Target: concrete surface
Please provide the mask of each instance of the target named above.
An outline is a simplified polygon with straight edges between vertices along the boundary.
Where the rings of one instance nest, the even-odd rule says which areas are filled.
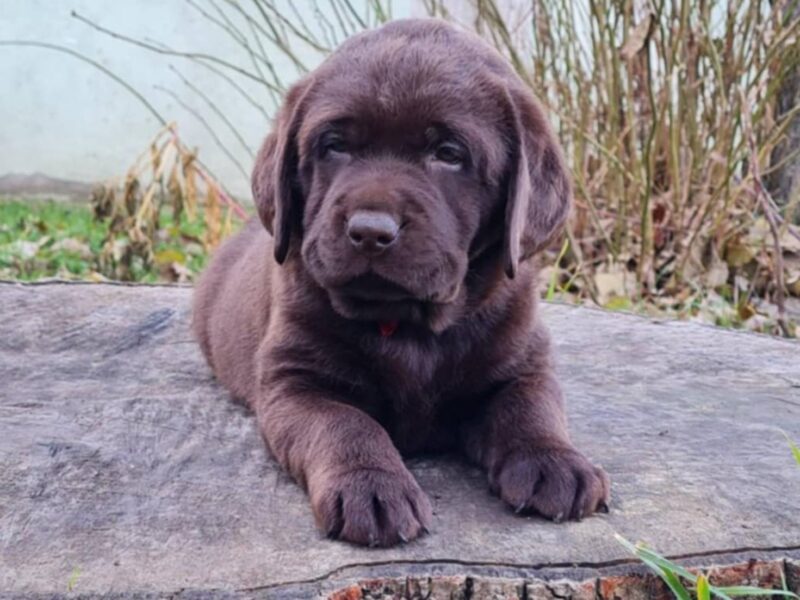
[[[772,564],[800,580],[797,564],[783,559],[800,558],[800,469],[794,464],[781,430],[800,441],[800,343],[756,335],[559,305],[542,308],[553,335],[577,445],[608,470],[613,482],[611,514],[560,526],[534,518],[518,518],[488,493],[483,474],[451,457],[433,457],[412,461],[411,468],[435,503],[433,534],[407,546],[386,550],[362,549],[320,538],[304,495],[268,458],[252,418],[213,381],[187,328],[191,288],[108,285],[25,285],[0,283],[0,597],[271,597],[300,598],[331,594],[339,598],[384,597],[584,597],[553,591],[553,579],[567,579],[590,590],[588,597],[639,597],[600,593],[605,578],[638,573],[612,533],[647,542],[662,553],[699,564],[738,564],[776,576]],[[441,594],[430,591],[449,582],[457,582]]]

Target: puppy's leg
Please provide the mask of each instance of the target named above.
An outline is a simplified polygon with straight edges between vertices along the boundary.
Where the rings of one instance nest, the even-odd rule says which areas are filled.
[[[607,511],[610,487],[609,479],[602,469],[594,466],[572,445],[568,437],[561,390],[549,366],[541,366],[538,372],[522,376],[509,384],[488,402],[483,413],[474,420],[464,424],[461,431],[462,445],[468,456],[486,468],[492,491],[497,494],[517,512],[534,512],[557,522],[566,519],[581,519],[599,510]]]
[[[407,469],[385,430],[369,416],[355,407],[332,400],[319,393],[294,389],[289,385],[276,385],[254,406],[262,432],[270,449],[279,462],[308,492],[318,526],[330,537],[370,546],[386,546],[413,539],[425,532],[430,525],[432,512],[429,500]]]

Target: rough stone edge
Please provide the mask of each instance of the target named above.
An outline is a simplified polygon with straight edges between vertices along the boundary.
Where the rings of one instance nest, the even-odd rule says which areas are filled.
[[[363,580],[332,592],[319,594],[317,598],[331,600],[423,600],[444,598],[454,600],[492,600],[497,599],[520,600],[670,600],[673,596],[663,581],[655,574],[638,566],[626,574],[601,576],[581,579],[563,578],[554,579],[457,576],[383,578]],[[788,559],[752,560],[728,565],[711,565],[691,568],[693,572],[704,571],[713,584],[720,586],[754,586],[778,590],[786,589],[800,594],[800,561]]]
[[[54,277],[55,278],[47,278],[31,281],[24,281],[12,279],[4,279],[0,278],[0,286],[14,286],[33,289],[43,287],[50,285],[57,286],[84,286],[88,287],[99,286],[122,287],[135,288],[139,287],[144,288],[166,288],[168,289],[179,288],[191,289],[195,286],[191,283],[180,283],[158,282],[153,283],[145,282],[130,282],[114,280],[104,281],[94,281],[66,279]]]
[[[292,600],[303,598],[322,600],[565,600],[671,600],[673,596],[658,576],[637,561],[598,568],[579,567],[517,569],[437,563],[397,563],[395,574],[383,573],[379,576],[362,575],[338,579],[335,574],[304,583],[269,586],[263,588],[155,591],[146,590],[108,593],[59,592],[27,594],[0,591],[0,600],[245,600]],[[781,590],[784,580],[789,591],[800,594],[800,549],[788,553],[754,552],[754,557],[748,558],[737,555],[718,555],[678,561],[693,571],[702,571],[709,575],[713,584],[722,586],[749,585]],[[390,570],[390,564],[377,567],[384,571]]]
[[[753,331],[725,328],[709,323],[653,316],[620,310],[613,311],[596,306],[540,299],[541,304],[593,312],[608,316],[617,316],[636,319],[655,325],[697,327],[719,333],[748,336],[763,340],[767,339],[800,346],[800,339],[787,338]],[[103,286],[137,288],[193,289],[194,283],[164,283],[128,282],[111,280],[98,282],[55,278],[34,281],[22,281],[11,279],[0,279],[0,286],[15,286],[34,289],[50,285],[57,286]]]

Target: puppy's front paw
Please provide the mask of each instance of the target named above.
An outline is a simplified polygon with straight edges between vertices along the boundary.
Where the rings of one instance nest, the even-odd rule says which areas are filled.
[[[414,539],[428,531],[432,517],[432,508],[428,498],[408,471],[403,469],[358,469],[332,477],[318,489],[310,490],[312,505],[318,525],[329,537],[367,546],[388,546]]]
[[[610,488],[608,476],[601,468],[595,467],[579,452],[570,448],[558,449],[530,449],[511,452],[490,474],[490,483],[492,491],[497,494],[517,512],[534,512],[556,522],[566,519],[579,520],[599,510],[607,512]]]

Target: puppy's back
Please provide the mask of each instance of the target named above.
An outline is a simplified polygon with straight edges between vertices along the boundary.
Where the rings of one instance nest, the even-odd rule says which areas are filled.
[[[271,238],[257,219],[251,219],[239,233],[228,240],[217,249],[194,290],[192,328],[207,361],[218,379],[239,399],[249,400],[255,381],[254,358],[269,321],[270,295],[270,280],[272,244]]]

